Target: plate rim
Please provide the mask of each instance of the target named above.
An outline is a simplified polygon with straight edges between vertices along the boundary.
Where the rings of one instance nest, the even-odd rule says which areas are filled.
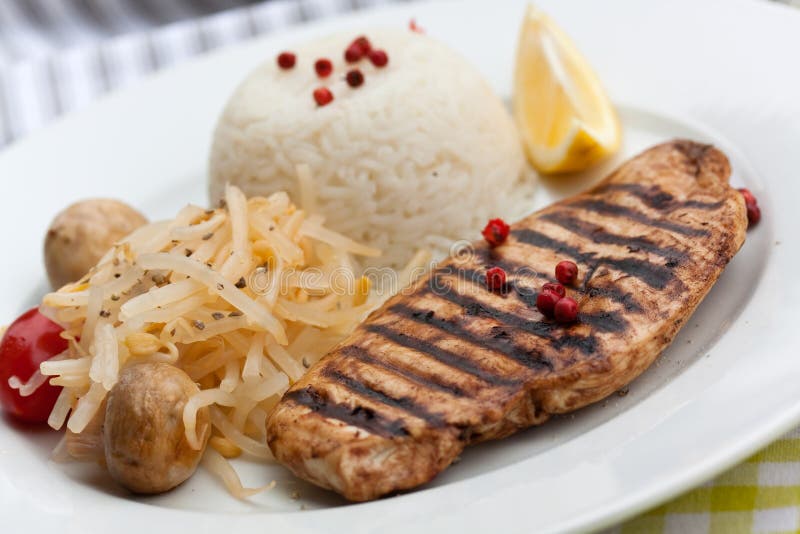
[[[595,510],[594,515],[586,513],[561,524],[567,530],[576,530],[588,527],[599,528],[613,524],[632,516],[711,477],[765,445],[800,423],[800,399],[795,406],[775,415],[759,427],[759,432],[752,431],[747,434],[748,438],[737,444],[722,450],[692,471],[677,472],[668,483],[653,481],[649,490],[645,489],[637,494],[631,494],[612,510]],[[72,124],[79,124],[83,116],[102,106],[113,107],[113,102],[124,101],[139,93],[142,86],[153,86],[172,77],[180,77],[178,73],[188,69],[191,65],[210,64],[217,59],[246,46],[275,41],[275,33],[237,46],[230,47],[190,61],[186,64],[161,72],[130,88],[102,99],[82,112],[62,118],[55,124],[13,143],[0,152],[0,165],[17,153],[38,144],[54,131],[69,129]],[[303,25],[304,29],[335,25],[342,19],[351,20],[367,19],[376,11],[387,11],[406,12],[412,9],[424,9],[426,3],[385,6],[377,10],[344,15]],[[160,509],[162,513],[171,514],[180,513],[203,516],[207,522],[209,517],[228,517],[218,512],[202,512],[172,509]],[[791,8],[784,6],[758,4],[753,0],[739,0],[740,4],[757,5],[761,8],[785,10],[789,12]],[[330,510],[310,510],[303,513],[311,515],[324,513]],[[278,33],[285,36],[298,28],[294,26]],[[297,512],[269,514],[269,517],[288,515],[293,516]],[[502,471],[518,468],[518,463],[498,469]],[[776,262],[766,264],[765,269],[776,269]],[[454,481],[452,485],[468,484],[470,480]],[[422,491],[412,495],[421,495],[429,492]],[[707,124],[697,123],[707,129]],[[433,490],[442,491],[444,486]],[[800,14],[792,12],[800,18]]]

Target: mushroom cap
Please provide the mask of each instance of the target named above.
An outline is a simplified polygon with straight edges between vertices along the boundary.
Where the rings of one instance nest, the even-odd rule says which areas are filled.
[[[192,394],[199,392],[199,388],[184,371],[172,365],[164,363],[142,363],[124,369],[108,396],[104,427],[104,445],[106,462],[109,472],[114,480],[133,492],[148,494],[165,492],[182,483],[193,474],[203,454],[210,432],[208,408],[201,408],[197,413],[197,434],[203,438],[201,450],[194,450],[187,441],[182,417],[185,404]]]
[[[113,245],[136,229],[147,223],[147,219],[139,212],[121,201],[110,199],[87,199],[71,205],[57,215],[52,222],[45,238],[44,251],[45,263],[50,283],[54,289],[78,280],[90,270]]]

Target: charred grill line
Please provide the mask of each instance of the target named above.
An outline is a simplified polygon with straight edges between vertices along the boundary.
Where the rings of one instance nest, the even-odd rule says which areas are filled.
[[[596,266],[601,264],[617,269],[641,280],[651,287],[658,289],[664,289],[668,283],[675,279],[674,273],[668,267],[635,258],[614,258],[602,256],[598,257],[594,252],[583,252],[577,247],[550,237],[534,230],[524,228],[512,231],[515,238],[519,241],[541,249],[551,250],[561,254],[569,255],[580,263]]]
[[[363,363],[381,368],[388,372],[402,377],[422,387],[440,391],[447,394],[458,397],[465,397],[472,394],[466,392],[457,384],[444,380],[442,376],[430,377],[419,374],[410,369],[403,368],[375,357],[362,347],[352,346],[347,346],[342,348],[342,353]]]
[[[608,312],[588,313],[580,313],[578,317],[578,322],[592,326],[601,332],[612,333],[619,333],[623,332],[628,328],[629,324],[622,314],[617,311],[606,311]],[[518,298],[524,303],[532,308],[536,308],[536,294],[522,293],[524,294],[517,293]]]
[[[556,283],[555,277],[535,270],[529,266],[510,261],[496,262],[490,260],[483,263],[484,268],[462,267],[455,265],[445,265],[437,268],[432,274],[427,284],[430,290],[436,293],[446,289],[453,289],[447,283],[446,278],[455,275],[461,280],[468,282],[485,290],[485,269],[496,266],[500,267],[507,273],[509,280],[509,286],[516,284],[518,279],[525,279],[534,280],[543,284],[547,282]]]
[[[642,313],[644,309],[631,292],[626,292],[615,286],[597,286],[587,287],[586,295],[590,297],[604,297],[619,303],[622,305],[624,311],[631,313]]]
[[[585,273],[583,283],[584,289],[576,288],[577,291],[590,297],[600,296],[622,305],[623,311],[631,313],[643,313],[643,307],[636,299],[631,292],[625,292],[614,286],[588,286],[597,265],[592,265]],[[515,279],[516,272],[508,271],[509,279],[509,287],[521,302],[532,308],[536,307],[535,301],[538,291],[533,288],[519,284],[519,280]],[[462,280],[471,281],[479,280],[476,284],[483,288],[479,283],[481,277],[485,277],[485,273],[477,270],[478,269],[465,269],[452,270],[449,274],[457,274]],[[536,273],[535,279],[550,282],[558,282],[555,278]],[[476,313],[467,312],[472,315],[476,315]],[[534,271],[529,271],[532,275]]]
[[[586,238],[597,244],[608,244],[628,247],[632,252],[643,251],[665,258],[682,262],[688,260],[688,254],[672,247],[663,247],[643,236],[623,236],[608,232],[601,226],[595,225],[562,212],[554,212],[541,215],[541,218],[570,231],[575,234]]]
[[[339,420],[349,425],[361,428],[373,434],[385,437],[402,437],[410,434],[402,420],[391,420],[368,408],[360,407],[353,407],[330,401],[326,398],[311,385],[297,390],[291,390],[284,395],[283,399],[292,401],[297,404],[308,408],[324,417]]]
[[[588,355],[597,351],[597,339],[591,336],[570,335],[569,329],[548,321],[536,321],[511,313],[502,311],[466,295],[452,292],[434,294],[438,297],[460,306],[470,315],[489,317],[509,327],[550,341],[555,348],[573,347]],[[468,341],[479,346],[487,346],[524,365],[528,361],[527,350],[516,347],[515,351],[510,352],[506,349],[499,347],[492,347],[487,343],[487,339],[477,337],[471,332],[456,324],[433,317],[423,321],[445,331],[450,334]],[[567,333],[561,336],[552,335],[554,331]],[[421,293],[427,292],[428,288],[424,288]],[[412,320],[418,319],[412,316]]]
[[[364,326],[367,331],[381,336],[399,345],[413,350],[418,353],[432,358],[443,364],[471,375],[492,386],[518,386],[520,381],[500,376],[480,367],[470,360],[456,353],[439,347],[434,344],[406,334],[397,332],[388,326],[371,323]],[[390,310],[402,315],[406,314],[410,319],[417,320],[411,316],[416,310],[399,305],[396,310],[394,305]]]
[[[597,213],[610,216],[629,219],[645,225],[692,237],[706,237],[710,234],[708,230],[700,229],[666,220],[656,219],[650,217],[645,214],[625,206],[623,206],[592,198],[579,198],[564,205],[582,208]]]
[[[487,268],[496,266],[501,268],[510,274],[518,274],[522,273],[526,276],[532,276],[545,282],[555,283],[558,282],[552,272],[550,274],[534,270],[531,266],[511,260],[502,257],[502,246],[495,249],[480,247],[475,249],[475,257],[483,267]],[[449,268],[452,266],[447,266],[443,268]]]
[[[580,322],[594,327],[601,332],[623,332],[629,326],[623,315],[616,311],[611,311],[600,313],[582,313],[579,318]],[[509,294],[513,293],[521,303],[531,309],[536,309],[536,297],[538,293],[525,286],[522,291],[512,279],[508,284],[512,290]],[[485,315],[495,317],[499,312],[495,311],[488,305],[476,301],[467,305],[468,315]],[[478,271],[474,269],[460,269],[456,272],[459,276],[468,275],[463,279],[468,281],[476,279]],[[552,325],[549,321],[538,321],[534,322],[519,318],[527,325],[535,324]],[[633,294],[628,293],[621,295],[620,301],[633,298]],[[535,335],[540,335],[538,329]],[[616,294],[620,294],[619,289]]]
[[[479,336],[453,321],[449,321],[433,316],[415,316],[413,308],[398,303],[390,307],[392,311],[419,323],[430,325],[451,336],[480,347],[485,347],[526,367],[533,369],[552,368],[552,362],[543,363],[541,354],[533,354],[530,349],[518,345],[508,336],[483,335]],[[556,324],[539,321],[530,321],[513,314],[502,312],[468,297],[452,294],[437,295],[463,307],[469,315],[489,317],[501,323],[501,327],[527,333],[549,341],[555,349],[567,347],[575,348],[585,354],[593,354],[597,349],[597,340],[592,336],[579,336],[565,335],[560,337],[552,335],[552,331],[557,329]]]
[[[445,420],[441,414],[433,413],[429,412],[424,406],[420,406],[411,399],[406,397],[396,398],[382,391],[371,385],[367,384],[361,379],[349,375],[339,370],[335,370],[330,368],[325,368],[322,375],[338,383],[346,388],[353,393],[391,407],[397,408],[416,418],[424,421],[434,427],[441,427],[445,425]]]
[[[653,185],[649,186],[645,186],[641,184],[627,183],[610,183],[599,186],[592,190],[591,194],[597,194],[612,191],[622,191],[627,192],[638,198],[646,205],[651,208],[659,210],[673,211],[676,209],[685,208],[707,210],[715,210],[720,208],[725,204],[724,200],[713,202],[706,202],[695,200],[678,201],[670,194],[664,191],[660,187]]]
[[[687,158],[689,164],[693,167],[692,171],[695,177],[699,176],[703,160],[713,147],[712,145],[697,143],[685,140],[679,140],[674,143],[674,148],[681,153]]]
[[[606,312],[601,318],[590,314],[581,316],[586,320],[580,321],[596,327],[602,332],[622,332],[629,324],[619,312]],[[601,295],[622,304],[624,311],[642,312],[642,308],[635,300],[631,293],[623,293],[617,288],[609,288],[601,290],[590,288],[583,293],[593,296]],[[511,279],[508,284],[510,289],[509,294],[514,294],[519,301],[529,308],[535,309],[538,292],[527,286],[519,286],[516,280]],[[469,281],[479,280],[483,273],[474,269],[458,269],[452,273],[459,276],[462,280]],[[486,306],[477,302],[467,305],[468,315],[491,315],[491,310]],[[591,275],[587,273],[587,282]],[[482,285],[476,286],[485,290]]]
[[[594,313],[582,312],[578,314],[578,322],[589,325],[601,332],[612,333],[621,333],[627,330],[630,326],[628,321],[618,312],[610,311],[612,312],[600,312]]]
[[[460,281],[471,283],[475,291],[486,291],[485,280],[485,271],[469,268],[453,269],[445,268],[449,270],[442,269],[437,272],[437,276],[457,276]],[[526,294],[531,296],[535,299],[537,291],[531,287],[519,284],[518,272],[506,271],[508,277],[506,293],[514,293],[518,295],[522,295]],[[540,281],[549,281],[550,278],[531,271],[521,273],[524,275],[535,274],[534,279]],[[440,294],[439,287],[428,286],[428,290],[438,295]],[[522,300],[528,306],[528,301]]]

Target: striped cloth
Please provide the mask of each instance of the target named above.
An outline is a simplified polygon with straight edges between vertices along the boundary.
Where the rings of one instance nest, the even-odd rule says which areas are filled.
[[[146,75],[215,48],[296,23],[393,0],[316,0],[255,2],[251,0],[0,0],[0,147],[64,113],[84,107],[104,93],[124,87]],[[612,529],[610,533],[767,533],[800,532],[800,430],[796,430],[751,458],[703,486]],[[800,0],[785,0],[799,5]]]
[[[800,532],[800,429],[796,429],[739,465],[709,482],[616,528],[608,530],[608,534],[645,534],[656,533],[679,534],[709,533],[716,534],[744,534],[753,532],[776,534]]]
[[[150,73],[170,66],[218,47],[241,41],[287,26],[348,11],[366,8],[394,0],[277,0],[256,3],[252,0],[0,0],[0,147],[49,122],[61,114],[84,107],[106,92],[122,88]],[[224,6],[237,6],[217,13]]]

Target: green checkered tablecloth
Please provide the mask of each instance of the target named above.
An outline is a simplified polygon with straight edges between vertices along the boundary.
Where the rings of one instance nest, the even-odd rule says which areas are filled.
[[[608,531],[612,533],[627,534],[660,533],[679,534],[712,533],[716,534],[763,533],[800,533],[800,429],[796,429],[745,461],[702,486],[625,523]]]

